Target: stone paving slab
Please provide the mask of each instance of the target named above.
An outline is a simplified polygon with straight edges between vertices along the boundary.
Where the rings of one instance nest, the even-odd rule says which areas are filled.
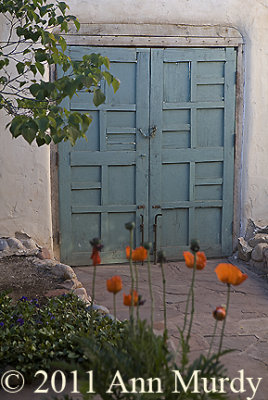
[[[268,283],[267,278],[261,277],[249,270],[247,266],[240,263],[239,267],[244,272],[248,273],[249,277],[241,286],[232,287],[230,305],[230,310],[226,326],[226,335],[223,345],[224,349],[231,348],[237,350],[222,359],[228,370],[228,375],[231,379],[238,376],[238,371],[244,369],[246,377],[263,378],[255,395],[254,400],[268,400],[268,348],[267,344],[268,334]],[[192,357],[198,356],[200,352],[208,350],[215,321],[212,316],[212,312],[217,305],[226,304],[226,286],[218,281],[214,270],[218,263],[229,261],[225,259],[220,260],[209,260],[204,270],[197,272],[195,293],[196,301],[196,312],[193,327],[193,336],[191,340]],[[183,262],[166,263],[165,270],[166,274],[168,331],[175,348],[179,338],[177,326],[182,326],[187,295],[192,273]],[[121,275],[123,282],[123,291],[128,293],[130,289],[129,265],[113,265],[101,266],[97,267],[96,292],[96,303],[105,305],[112,311],[112,294],[106,291],[106,280],[114,275]],[[155,299],[155,330],[160,332],[163,328],[163,304],[161,270],[158,265],[152,265],[152,280]],[[145,264],[139,266],[139,292],[146,301],[145,305],[140,308],[140,318],[150,320],[150,301],[147,280],[147,268]],[[93,267],[74,267],[75,272],[89,294],[91,294],[92,276]],[[128,318],[128,307],[123,306],[123,297],[122,292],[117,295],[117,314],[120,319]],[[247,392],[242,395],[232,395],[229,399],[245,399],[252,396],[251,388],[246,386]],[[215,337],[214,345],[216,350],[218,342]]]

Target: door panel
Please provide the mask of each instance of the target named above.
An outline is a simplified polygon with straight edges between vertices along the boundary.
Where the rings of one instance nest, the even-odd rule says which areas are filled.
[[[165,250],[168,258],[178,258],[188,246],[192,238],[199,238],[202,248],[208,256],[219,256],[231,254],[232,238],[233,160],[236,52],[229,49],[151,49],[151,82],[150,125],[157,125],[157,134],[150,142],[150,222],[152,227],[157,221],[157,247]],[[155,240],[152,233],[150,239]]]
[[[156,248],[165,250],[169,259],[181,258],[183,250],[187,249],[192,238],[199,238],[203,249],[208,256],[221,256],[230,254],[232,249],[233,164],[236,51],[232,48],[188,49],[184,48],[164,49],[106,48],[71,46],[68,52],[73,59],[80,59],[84,54],[95,52],[109,57],[111,64],[111,72],[121,80],[120,88],[116,94],[104,81],[101,87],[107,97],[105,103],[97,108],[93,105],[92,95],[82,92],[64,105],[70,109],[90,112],[93,121],[87,134],[88,141],[80,139],[73,148],[67,143],[60,144],[59,186],[60,204],[60,221],[62,238],[61,249],[62,260],[72,265],[86,265],[90,263],[90,250],[89,239],[100,236],[105,245],[102,260],[109,263],[125,261],[124,249],[129,239],[123,224],[129,221],[136,221],[135,247],[142,243],[141,222],[144,227],[144,240],[156,241]]]
[[[60,164],[59,168],[60,180],[59,192],[60,196],[60,217],[62,237],[61,250],[62,260],[73,265],[86,265],[90,263],[90,248],[89,239],[100,236],[105,246],[102,255],[103,262],[116,262],[125,261],[124,248],[128,241],[128,234],[123,225],[129,221],[136,221],[135,240],[140,243],[140,225],[141,213],[148,228],[147,207],[141,208],[148,203],[148,167],[149,141],[138,131],[147,132],[149,117],[149,100],[148,96],[150,51],[146,49],[124,49],[112,48],[108,49],[83,47],[69,47],[69,54],[74,59],[81,59],[84,54],[95,52],[109,56],[111,63],[111,72],[121,80],[120,90],[115,95],[112,89],[102,82],[102,89],[106,96],[106,103],[97,108],[93,105],[92,96],[83,91],[71,100],[68,105],[69,109],[89,112],[94,118],[87,134],[88,142],[81,138],[73,148],[67,143],[63,143],[59,146],[60,156]]]

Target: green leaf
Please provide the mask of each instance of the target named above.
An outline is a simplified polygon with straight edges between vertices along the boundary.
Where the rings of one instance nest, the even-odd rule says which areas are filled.
[[[49,135],[45,135],[45,139],[44,137],[46,144],[50,144],[52,139],[51,140],[51,136]]]
[[[104,70],[103,75],[107,82],[110,87],[110,83],[111,84],[113,80],[113,76],[107,71],[105,71]]]
[[[90,115],[82,114],[82,118],[81,127],[83,132],[85,133],[87,130],[89,126],[92,121],[92,117],[91,119]]]
[[[65,11],[68,6],[67,5],[65,2],[58,2],[58,6],[62,13],[65,14]]]
[[[23,130],[22,135],[26,141],[30,144],[32,143],[36,136],[36,133],[38,128],[36,124],[34,125],[30,123],[34,121],[30,121],[28,125],[26,123]]]
[[[68,24],[65,20],[61,25],[61,30],[66,32],[67,34],[68,30]]]
[[[24,72],[25,64],[22,62],[18,62],[16,65],[17,70],[19,74],[22,74]]]
[[[29,89],[31,94],[32,94],[35,98],[37,94],[40,89],[40,85],[38,83],[34,83],[36,84],[31,85]]]
[[[41,132],[44,132],[48,129],[49,125],[49,118],[45,116],[43,117],[42,117],[38,120],[36,120],[36,124],[37,123],[39,128]]]
[[[61,36],[60,36],[59,40],[58,40],[61,47],[64,53],[65,49],[66,51],[67,45],[65,39]]]
[[[93,101],[95,106],[99,106],[101,104],[105,101],[105,96],[101,90],[100,89],[96,89],[94,92]]]
[[[103,57],[103,63],[107,69],[110,69],[110,59],[109,61],[108,57]]]
[[[112,83],[113,88],[115,93],[116,93],[116,92],[119,88],[120,87],[120,83],[119,79],[118,79],[114,77]]]
[[[38,136],[36,139],[36,140],[38,147],[39,147],[45,144],[46,142],[44,138]]]
[[[44,75],[45,69],[44,65],[39,62],[37,62],[35,63],[36,67],[42,76]]]
[[[74,20],[75,21],[73,21],[76,27],[77,31],[81,30],[80,29],[80,23],[76,17]]]
[[[36,66],[33,64],[31,64],[30,66],[30,70],[33,72],[34,76],[37,72]]]
[[[22,131],[21,133],[20,128],[23,122],[21,116],[18,116],[13,119],[11,124],[10,127],[10,131],[12,134],[12,136],[16,138],[21,135]]]
[[[43,62],[47,60],[48,56],[48,54],[47,54],[43,51],[37,51],[35,54],[35,60],[38,62]]]

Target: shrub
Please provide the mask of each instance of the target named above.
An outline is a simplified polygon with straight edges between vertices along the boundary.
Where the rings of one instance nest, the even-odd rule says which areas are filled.
[[[82,350],[77,344],[77,337],[88,336],[94,334],[95,339],[100,347],[108,340],[113,346],[117,343],[124,331],[123,328],[125,323],[119,323],[117,328],[112,320],[99,314],[95,311],[89,313],[85,304],[76,296],[72,294],[65,295],[49,299],[45,305],[40,306],[37,299],[30,300],[23,296],[17,303],[12,303],[11,299],[5,292],[0,295],[0,354],[1,364],[0,368],[3,370],[11,366],[15,369],[21,371],[24,375],[27,381],[31,381],[35,372],[40,369],[49,370],[53,362],[63,360],[67,362],[74,361],[79,363],[86,358]],[[123,327],[118,329],[119,325]]]

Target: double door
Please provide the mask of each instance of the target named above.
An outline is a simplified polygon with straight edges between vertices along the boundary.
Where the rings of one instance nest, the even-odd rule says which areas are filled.
[[[125,247],[128,243],[128,231],[124,228],[125,222],[136,221],[135,246],[139,246],[144,241],[152,241],[155,250],[163,249],[169,259],[182,259],[182,251],[188,248],[191,238],[198,238],[207,256],[221,256],[230,254],[232,249],[233,179],[236,52],[234,48],[116,48],[72,46],[68,50],[72,59],[80,59],[85,54],[95,52],[109,57],[111,64],[111,72],[122,81],[117,94],[103,81],[102,88],[106,96],[106,102],[97,109],[93,104],[91,95],[85,92],[73,97],[66,106],[73,110],[91,113],[93,121],[87,134],[88,140],[79,140],[73,148],[67,142],[59,145],[59,200],[62,260],[72,265],[88,265],[90,253],[89,239],[100,237],[104,244],[102,259],[104,263],[125,262]]]

